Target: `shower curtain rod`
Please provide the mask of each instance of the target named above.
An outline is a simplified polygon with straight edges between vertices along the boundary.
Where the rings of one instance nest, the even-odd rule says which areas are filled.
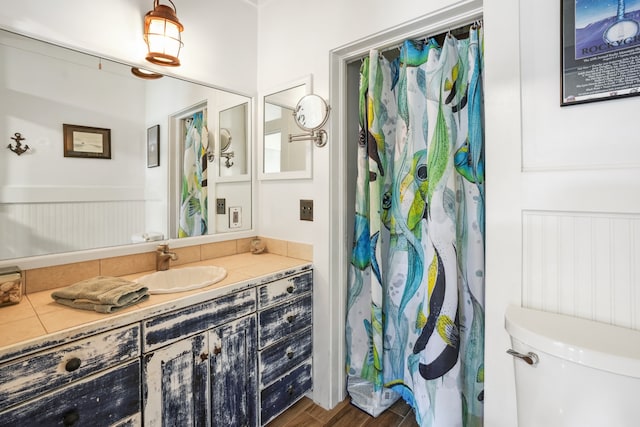
[[[445,37],[449,34],[457,37],[462,36],[468,37],[469,31],[473,26],[480,27],[484,26],[482,17],[479,17],[456,27],[434,35],[428,36],[420,35],[422,36],[409,37],[397,42],[382,46],[378,48],[380,54],[395,56],[393,53],[399,54],[400,49],[405,40],[409,39],[412,40],[423,41],[425,42],[431,39],[435,39],[441,46]],[[359,60],[362,61],[369,54],[364,54],[359,58],[354,58],[354,60],[349,62],[354,62]]]

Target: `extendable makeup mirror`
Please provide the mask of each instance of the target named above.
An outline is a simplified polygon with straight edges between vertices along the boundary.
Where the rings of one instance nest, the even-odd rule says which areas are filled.
[[[309,94],[302,97],[297,104],[293,113],[296,124],[303,130],[309,132],[304,134],[289,135],[289,142],[310,140],[314,141],[315,145],[319,147],[325,146],[327,142],[327,132],[320,128],[325,125],[328,119],[330,108],[322,97],[314,94]]]

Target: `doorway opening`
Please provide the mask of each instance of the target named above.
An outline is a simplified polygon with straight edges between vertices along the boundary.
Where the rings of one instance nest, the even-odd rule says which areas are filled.
[[[419,39],[447,32],[448,30],[469,24],[482,17],[482,8],[479,2],[471,2],[460,6],[438,12],[418,19],[405,25],[375,35],[332,51],[330,57],[330,74],[333,117],[330,125],[334,143],[329,145],[331,162],[329,177],[330,204],[329,208],[330,216],[329,222],[330,232],[328,251],[333,255],[329,258],[329,292],[331,328],[330,344],[332,349],[330,364],[330,377],[326,379],[326,372],[322,374],[327,382],[330,393],[328,402],[321,395],[313,398],[331,408],[346,397],[346,377],[344,373],[345,353],[345,328],[348,269],[353,240],[353,221],[355,209],[355,190],[356,172],[353,166],[358,144],[348,144],[358,138],[358,86],[360,59],[366,55],[371,48],[391,52],[405,39]],[[321,375],[313,375],[317,378]]]

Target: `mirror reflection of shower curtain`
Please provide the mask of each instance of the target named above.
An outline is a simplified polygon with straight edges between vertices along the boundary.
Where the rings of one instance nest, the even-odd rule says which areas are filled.
[[[180,207],[178,237],[187,237],[207,234],[208,226],[208,218],[207,169],[206,144],[208,140],[207,123],[207,110],[206,108],[191,115],[183,120],[183,159],[180,198]]]
[[[471,26],[469,39],[458,40],[449,34],[440,47],[435,40],[403,42],[399,59],[390,62],[375,49],[362,62],[360,80],[360,127],[354,244],[350,265],[346,330],[348,389],[353,403],[375,416],[392,403],[394,394],[400,396],[413,407],[417,421],[422,426],[481,426],[483,421],[484,374],[484,188],[482,101],[482,29]]]

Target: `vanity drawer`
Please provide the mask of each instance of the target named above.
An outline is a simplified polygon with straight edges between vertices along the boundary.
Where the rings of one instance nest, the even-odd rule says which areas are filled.
[[[261,351],[259,355],[260,377],[260,382],[261,386],[266,386],[284,374],[288,371],[312,356],[312,333],[310,327],[292,336],[286,338],[287,340],[269,347]]]
[[[264,425],[303,396],[306,392],[310,391],[312,386],[311,369],[311,360],[295,369],[295,370],[261,391],[261,424]]]
[[[278,305],[258,313],[259,319],[259,346],[261,349],[282,339],[301,329],[311,325],[312,321],[312,294],[308,293],[302,297],[285,304]]]
[[[108,367],[121,363],[129,359],[140,356],[140,328],[138,323],[93,336],[6,363],[0,366],[0,411],[20,402],[33,398],[46,391],[50,391],[76,380],[98,372]]]
[[[148,352],[192,335],[239,318],[254,312],[256,308],[255,289],[251,289],[224,296],[199,304],[154,317],[143,322],[143,352]]]
[[[259,310],[277,303],[286,301],[288,299],[297,297],[307,292],[311,291],[313,282],[312,272],[309,271],[296,276],[284,278],[259,287],[258,290]]]
[[[94,427],[121,425],[132,419],[140,419],[139,415],[141,411],[140,394],[140,359],[136,360],[128,364],[87,378],[0,413],[0,427],[21,426],[90,425]]]

